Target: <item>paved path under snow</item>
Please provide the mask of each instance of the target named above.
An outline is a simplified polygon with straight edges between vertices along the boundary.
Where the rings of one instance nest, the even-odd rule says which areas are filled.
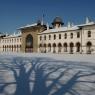
[[[14,53],[1,53],[0,56],[0,95],[94,95],[95,91],[95,55],[80,55],[76,54],[72,55],[68,54],[67,55],[61,54],[40,54],[32,53],[34,54]]]

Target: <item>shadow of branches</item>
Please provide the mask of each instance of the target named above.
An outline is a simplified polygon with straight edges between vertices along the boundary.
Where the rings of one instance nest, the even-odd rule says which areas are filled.
[[[85,65],[81,66],[82,65],[74,65],[72,64],[77,62],[60,61],[48,58],[42,57],[28,58],[20,57],[16,57],[12,59],[12,58],[5,59],[5,58],[0,59],[0,95],[84,95],[82,94],[86,89],[85,95],[87,95],[87,93],[91,93],[88,95],[94,95],[90,92],[95,92],[95,79],[94,81],[95,75],[95,70]]]

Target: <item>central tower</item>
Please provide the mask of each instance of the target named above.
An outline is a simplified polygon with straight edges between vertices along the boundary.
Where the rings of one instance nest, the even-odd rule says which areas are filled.
[[[53,27],[54,28],[58,28],[62,26],[64,24],[61,18],[57,16],[53,21],[52,23]]]

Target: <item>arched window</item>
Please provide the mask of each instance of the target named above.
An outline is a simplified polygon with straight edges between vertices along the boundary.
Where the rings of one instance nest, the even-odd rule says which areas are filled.
[[[64,52],[67,52],[67,43],[64,43]]]
[[[73,49],[74,45],[71,41],[70,46],[70,53],[72,54],[73,53]]]
[[[58,45],[58,52],[61,52],[62,46],[62,44],[60,42]]]
[[[39,44],[39,49],[41,53],[42,51],[42,44]]]
[[[80,46],[81,46],[79,42],[77,42],[76,45],[76,52],[80,52]]]
[[[56,39],[56,35],[54,33],[54,41]]]
[[[91,31],[88,31],[88,37],[91,37]]]
[[[40,36],[40,42],[42,40],[42,36]]]
[[[39,48],[43,47],[42,46],[42,44],[39,44]]]
[[[91,52],[92,43],[90,42],[91,41],[87,42],[86,47],[87,45],[87,53],[90,54]]]
[[[46,53],[46,44],[44,44],[44,53]]]
[[[56,53],[56,45],[57,44],[53,43],[53,53]]]
[[[6,51],[6,44],[5,46],[5,53]]]

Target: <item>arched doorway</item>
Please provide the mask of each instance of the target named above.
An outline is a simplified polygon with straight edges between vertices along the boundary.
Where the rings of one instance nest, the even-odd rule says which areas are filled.
[[[86,53],[91,54],[91,50],[92,44],[89,40],[89,43],[88,41],[86,45],[87,51],[88,52]]]
[[[49,42],[48,47],[48,52],[51,52],[51,44]]]
[[[44,44],[44,53],[46,53],[46,44]]]
[[[71,41],[70,46],[70,53],[72,54],[73,53],[73,49],[74,45]]]
[[[67,52],[67,43],[64,43],[63,47],[64,45],[64,52]]]
[[[6,49],[7,49],[5,44],[5,51],[6,53]]]
[[[14,52],[16,52],[16,45],[14,45]]]
[[[56,53],[56,45],[57,44],[53,43],[53,53]]]
[[[58,52],[60,53],[62,49],[62,44],[60,42],[58,45]]]
[[[14,49],[13,45],[12,44],[12,53]]]
[[[81,46],[79,42],[77,42],[76,45],[76,52],[80,52],[80,46]]]
[[[39,52],[43,53],[42,52],[42,44],[39,44]]]
[[[26,41],[25,52],[33,52],[33,38],[31,34],[29,34],[28,36],[27,34]]]

